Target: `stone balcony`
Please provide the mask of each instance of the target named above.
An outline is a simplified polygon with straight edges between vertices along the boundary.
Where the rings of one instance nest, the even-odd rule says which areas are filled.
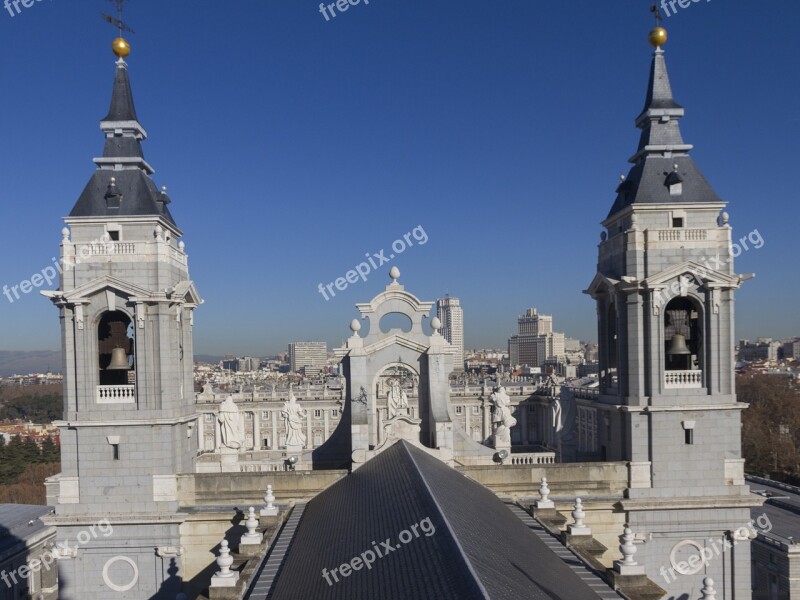
[[[664,389],[678,389],[699,388],[703,388],[703,374],[702,370],[678,370],[674,371],[665,371],[664,376]]]
[[[96,387],[96,402],[99,404],[118,404],[135,403],[135,385],[100,385]]]

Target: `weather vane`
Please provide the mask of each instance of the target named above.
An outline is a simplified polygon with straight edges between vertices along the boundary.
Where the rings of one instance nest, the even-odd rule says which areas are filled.
[[[117,18],[113,17],[104,13],[100,13],[102,18],[109,23],[118,28],[120,38],[122,37],[123,31],[135,34],[135,33],[131,28],[126,25],[122,19],[124,7],[125,3],[129,0],[108,0],[116,5],[117,11]]]
[[[653,14],[655,19],[656,24],[656,28],[661,26],[662,17],[658,6],[654,3],[650,8],[650,10]]]

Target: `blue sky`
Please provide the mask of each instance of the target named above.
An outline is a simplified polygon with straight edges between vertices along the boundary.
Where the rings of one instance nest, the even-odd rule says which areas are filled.
[[[532,305],[554,317],[556,329],[580,338],[596,339],[594,303],[582,293],[594,275],[600,228],[639,137],[633,122],[644,100],[651,50],[645,39],[653,21],[646,2],[598,2],[370,0],[326,22],[314,0],[131,1],[125,16],[134,30],[129,67],[139,117],[150,136],[143,146],[157,184],[169,187],[172,213],[185,234],[192,276],[205,300],[195,319],[195,352],[263,355],[284,350],[292,340],[327,340],[332,347],[347,337],[356,302],[367,302],[387,284],[389,266],[398,265],[406,288],[426,301],[451,293],[464,305],[466,345],[504,347],[519,314]],[[671,37],[665,50],[676,99],[688,109],[681,126],[696,162],[728,206],[735,234],[758,229],[766,244],[739,257],[736,271],[758,273],[737,295],[737,337],[800,335],[797,271],[799,83],[797,75],[799,4],[791,1],[694,2],[664,21]],[[0,8],[3,108],[0,112],[0,256],[0,284],[14,285],[45,268],[57,254],[62,222],[88,180],[103,143],[97,122],[107,111],[114,71],[110,43],[116,32],[98,16],[114,7],[100,0],[42,0],[13,17]],[[57,349],[60,343],[57,310],[33,292],[12,304],[0,295],[0,350]],[[379,251],[419,225],[429,237],[327,302],[317,290]]]

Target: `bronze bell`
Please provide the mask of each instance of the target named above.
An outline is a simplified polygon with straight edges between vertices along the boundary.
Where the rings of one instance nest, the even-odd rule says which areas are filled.
[[[129,370],[130,368],[126,351],[120,347],[112,349],[111,360],[106,370]]]
[[[667,353],[669,355],[689,355],[692,353],[689,349],[686,344],[686,339],[684,335],[680,334],[673,334],[670,347]]]

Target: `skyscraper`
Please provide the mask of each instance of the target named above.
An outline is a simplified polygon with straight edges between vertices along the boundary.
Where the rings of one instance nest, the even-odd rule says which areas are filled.
[[[558,360],[564,356],[565,337],[563,333],[553,333],[553,317],[549,315],[542,315],[534,308],[529,308],[526,313],[518,318],[518,333],[512,336],[508,341],[509,361],[511,367],[526,365],[533,367],[540,367],[549,359]]]
[[[324,342],[294,342],[289,344],[288,348],[289,352],[290,370],[295,373],[302,373],[306,375],[314,375],[319,373],[327,364],[327,344]]]
[[[442,324],[441,335],[455,348],[454,359],[454,370],[458,371],[462,371],[464,367],[464,344],[463,321],[463,311],[459,299],[446,295],[445,297],[437,300],[437,316],[440,320]]]

